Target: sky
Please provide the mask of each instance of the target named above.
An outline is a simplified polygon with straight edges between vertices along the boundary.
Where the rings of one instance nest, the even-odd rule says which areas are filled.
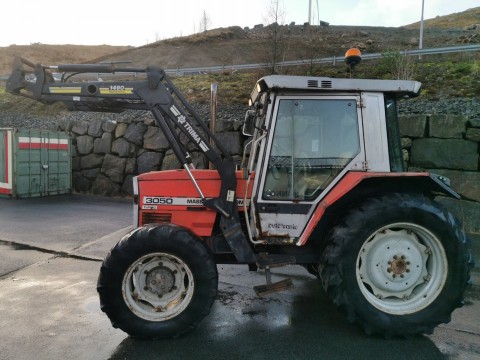
[[[203,12],[208,16],[210,29],[229,26],[252,27],[257,24],[267,24],[273,22],[267,12],[273,1],[279,1],[284,16],[283,23],[288,24],[292,22],[302,24],[308,20],[309,0],[137,0],[133,1],[93,0],[70,1],[62,0],[3,0],[0,4],[0,46],[19,45],[26,45],[34,43],[50,44],[109,45],[123,45],[140,46],[156,41],[178,36],[186,36],[199,31]],[[312,0],[312,8],[313,24],[318,24],[318,18],[333,25],[400,26],[420,21],[421,15],[422,0]],[[424,19],[460,12],[480,5],[479,0],[424,0]]]

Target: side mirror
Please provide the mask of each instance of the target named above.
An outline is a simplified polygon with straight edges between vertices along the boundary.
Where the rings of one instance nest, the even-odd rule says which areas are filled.
[[[253,136],[255,130],[256,116],[256,112],[253,110],[247,110],[244,121],[242,133],[246,136]]]

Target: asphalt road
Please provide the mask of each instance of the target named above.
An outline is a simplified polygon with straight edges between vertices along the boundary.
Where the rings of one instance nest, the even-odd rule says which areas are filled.
[[[367,336],[355,326],[350,325],[331,303],[321,289],[319,282],[300,267],[287,267],[276,270],[274,280],[290,276],[295,286],[292,290],[262,298],[255,297],[252,286],[264,283],[263,272],[248,272],[246,266],[219,266],[219,293],[209,316],[202,321],[197,329],[178,339],[151,342],[133,340],[121,331],[112,328],[108,319],[100,310],[95,288],[101,259],[121,236],[129,230],[132,214],[131,201],[110,199],[79,195],[63,196],[20,200],[0,199],[0,300],[0,359],[186,359],[467,359],[480,359],[480,288],[475,286],[466,293],[466,305],[454,312],[451,323],[438,326],[433,335],[404,339],[390,339]]]

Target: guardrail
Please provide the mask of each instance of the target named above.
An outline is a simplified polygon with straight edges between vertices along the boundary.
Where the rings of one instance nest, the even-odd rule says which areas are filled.
[[[212,73],[225,71],[244,70],[264,68],[270,67],[271,63],[258,63],[254,64],[224,65],[205,67],[177,68],[178,69],[165,69],[166,74],[179,75],[195,75],[207,73]],[[448,47],[399,51],[402,55],[413,56],[417,56],[439,54],[444,54],[461,52],[480,51],[480,44],[473,45],[467,45]],[[278,62],[276,66],[297,66],[330,63],[335,65],[338,62],[343,62],[345,58],[342,56],[334,56],[330,57],[304,60],[298,60]],[[365,54],[362,54],[362,60],[377,59],[383,57],[384,53]],[[0,81],[8,79],[8,75],[0,75]],[[105,77],[110,76],[110,74],[102,74],[102,78]],[[129,75],[129,73],[123,73],[123,75]],[[82,76],[80,74],[76,76]]]

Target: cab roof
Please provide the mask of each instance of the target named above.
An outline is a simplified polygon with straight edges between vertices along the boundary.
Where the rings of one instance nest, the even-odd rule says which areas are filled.
[[[250,100],[254,103],[260,93],[271,90],[280,90],[330,92],[380,92],[392,94],[395,98],[404,97],[414,97],[419,95],[421,86],[421,82],[405,80],[392,80],[360,79],[335,78],[323,77],[294,76],[271,75],[259,79],[251,95]]]

